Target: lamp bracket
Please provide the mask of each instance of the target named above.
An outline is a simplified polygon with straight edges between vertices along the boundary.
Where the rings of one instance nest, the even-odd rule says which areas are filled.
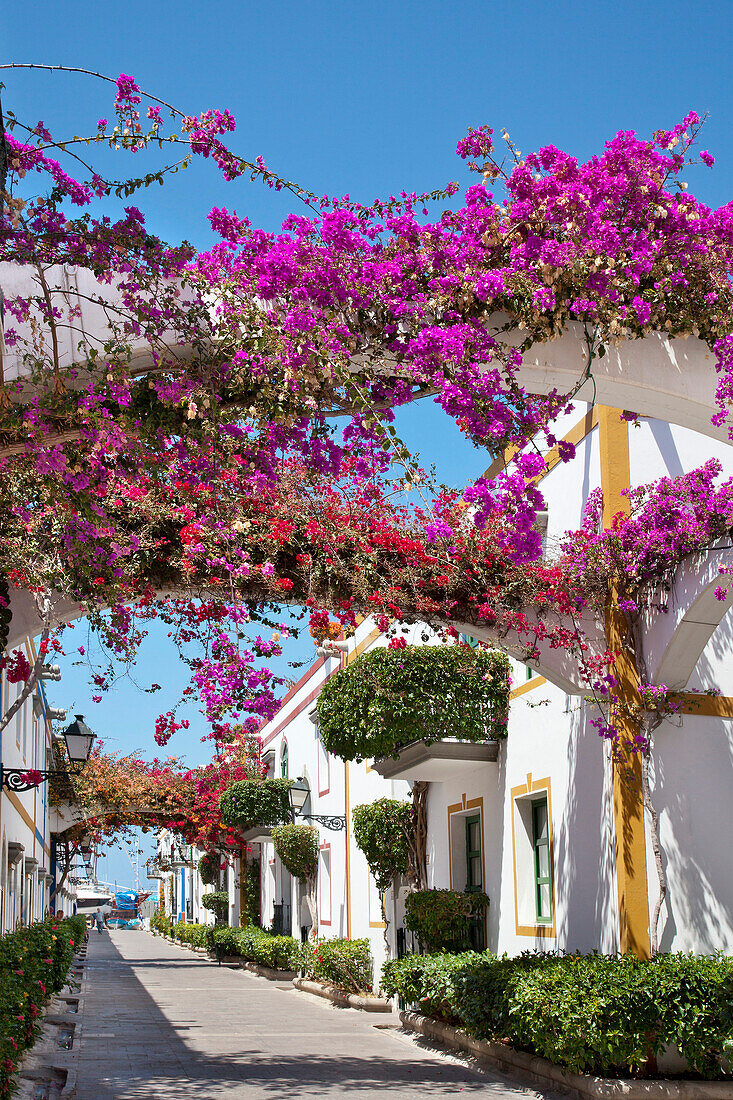
[[[17,769],[13,768],[7,768],[0,764],[0,786],[16,793],[22,793],[32,789],[55,776],[66,776],[76,774],[73,768],[64,771],[55,769],[45,770],[30,768]],[[27,778],[29,771],[41,776],[40,783],[31,782]]]
[[[332,831],[340,831],[345,829],[346,823],[346,819],[345,815],[324,815],[302,814],[296,815],[304,818],[309,821],[314,821]]]

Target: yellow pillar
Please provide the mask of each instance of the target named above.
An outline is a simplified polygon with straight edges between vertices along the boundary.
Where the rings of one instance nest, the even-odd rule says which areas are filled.
[[[620,745],[620,758],[613,764],[613,783],[616,863],[619,915],[619,946],[622,953],[633,953],[642,959],[650,956],[648,887],[640,760],[638,754],[627,752]],[[629,515],[629,500],[621,491],[630,487],[628,425],[618,410],[602,405],[599,409],[599,442],[604,528],[611,527],[615,514]],[[617,653],[612,673],[617,681],[613,694],[621,706],[612,709],[615,724],[623,738],[632,741],[638,729],[628,716],[623,704],[634,705],[638,697],[639,675],[633,655],[623,644],[626,633],[625,618],[616,606],[616,585],[611,581],[606,612],[606,637],[608,650]]]

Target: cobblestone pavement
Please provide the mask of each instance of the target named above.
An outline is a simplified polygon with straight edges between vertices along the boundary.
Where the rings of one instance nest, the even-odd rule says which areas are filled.
[[[516,1100],[550,1096],[479,1070],[397,1029],[374,1026],[395,1021],[392,1017],[339,1008],[289,986],[217,965],[180,947],[141,931],[121,930],[101,935],[91,931],[84,984],[83,1015],[77,1039],[78,1074],[76,1100],[124,1100],[185,1098],[189,1100],[358,1096],[392,1098],[452,1098],[469,1096],[489,1100]]]

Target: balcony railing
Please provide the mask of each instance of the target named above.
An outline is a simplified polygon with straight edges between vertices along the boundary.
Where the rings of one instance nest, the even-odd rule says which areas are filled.
[[[290,935],[291,929],[291,905],[284,903],[275,903],[271,930],[274,933],[282,935]]]

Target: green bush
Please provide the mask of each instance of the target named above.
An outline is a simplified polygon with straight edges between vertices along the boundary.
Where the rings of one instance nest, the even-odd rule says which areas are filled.
[[[412,892],[407,896],[405,921],[406,927],[417,935],[423,949],[428,952],[448,951],[453,952],[470,950],[470,928],[473,920],[482,918],[489,903],[489,897],[481,892],[464,893],[445,889],[431,889]]]
[[[291,820],[291,810],[288,792],[294,781],[282,779],[242,780],[233,783],[221,794],[219,802],[223,821],[228,827],[244,831],[255,826],[271,827],[285,824]]]
[[[212,928],[210,925],[194,923],[176,922],[172,928],[172,933],[173,937],[183,943],[189,944],[196,947],[210,948],[212,943]]]
[[[156,908],[150,920],[150,926],[151,930],[169,936],[172,934],[173,921],[171,917],[167,915],[164,909]]]
[[[290,874],[302,881],[317,874],[318,866],[318,831],[312,826],[290,823],[273,828],[272,833],[273,844],[276,853]]]
[[[301,962],[301,944],[294,937],[275,935],[254,927],[249,926],[245,928],[213,928],[212,942],[219,947],[225,955],[238,955],[246,960],[274,969],[299,971]]]
[[[384,891],[391,885],[394,875],[407,873],[409,866],[409,854],[408,835],[414,833],[412,804],[407,801],[380,798],[369,804],[355,806],[353,810],[354,837],[357,845],[364,854],[379,891]]]
[[[40,1031],[42,1008],[51,995],[62,989],[76,948],[85,939],[86,919],[77,916],[61,920],[49,919],[17,930],[0,938],[0,1099],[6,1100],[13,1090],[14,1075],[23,1053],[33,1045]]]
[[[419,739],[437,740],[449,736],[476,742],[506,736],[509,686],[509,662],[504,654],[457,645],[453,646],[408,646],[402,649],[377,649],[361,655],[347,667],[337,672],[323,684],[317,706],[321,735],[325,749],[347,760],[377,758],[393,754],[403,745]]]
[[[670,1044],[675,1044],[692,1069],[704,1077],[723,1076],[721,1061],[733,1053],[733,958],[723,956],[663,955],[647,962],[630,955],[563,955],[527,952],[513,959],[483,954],[411,956],[384,964],[382,982],[385,991],[418,1005],[422,1011],[459,1024],[475,1037],[510,1041],[514,1046],[546,1058],[573,1071],[620,1077],[641,1072],[651,1054],[658,1055]]]
[[[227,890],[221,890],[201,895],[201,904],[204,908],[213,913],[217,922],[224,921],[228,915],[229,903],[229,895]]]
[[[324,939],[308,944],[303,953],[303,972],[307,977],[334,985],[350,993],[371,992],[373,987],[373,963],[368,939]]]
[[[457,1009],[453,982],[456,974],[469,966],[476,964],[485,957],[472,951],[455,954],[409,955],[385,963],[382,972],[382,990],[388,996],[399,996],[409,1004],[416,1004],[422,1014],[457,1024],[463,1023]]]

